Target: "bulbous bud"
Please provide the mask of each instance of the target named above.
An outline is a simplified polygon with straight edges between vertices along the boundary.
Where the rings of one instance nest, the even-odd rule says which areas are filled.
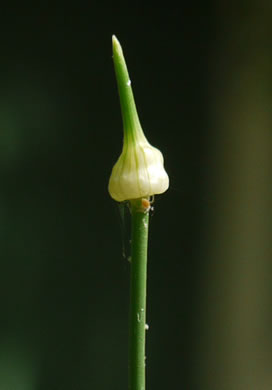
[[[128,146],[125,142],[122,153],[113,168],[112,171],[109,182],[109,192],[112,198],[119,202],[140,198],[147,198],[150,196],[163,193],[169,188],[169,179],[163,165],[163,158],[162,154],[159,150],[152,146],[145,139],[138,142],[131,141]]]
[[[120,99],[124,130],[124,140],[122,153],[114,166],[110,177],[108,190],[113,199],[119,202],[141,198],[148,198],[156,194],[160,194],[166,191],[169,186],[169,179],[163,164],[163,157],[160,151],[149,144],[144,134],[140,124],[134,100],[131,84],[121,46],[115,36],[113,36],[113,57]]]

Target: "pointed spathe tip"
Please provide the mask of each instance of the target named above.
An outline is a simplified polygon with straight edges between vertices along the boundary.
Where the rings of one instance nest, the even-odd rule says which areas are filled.
[[[122,49],[120,43],[115,35],[112,35],[112,42],[113,48],[113,52],[122,53]]]

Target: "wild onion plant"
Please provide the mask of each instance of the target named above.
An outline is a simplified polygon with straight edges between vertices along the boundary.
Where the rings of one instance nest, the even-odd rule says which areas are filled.
[[[129,335],[129,390],[145,390],[145,333],[147,328],[146,321],[146,296],[147,262],[148,230],[150,203],[155,194],[160,194],[166,191],[169,185],[169,179],[163,164],[163,157],[160,151],[149,144],[144,134],[140,124],[135,104],[130,80],[122,50],[117,39],[114,35],[112,39],[113,47],[113,58],[121,106],[124,133],[122,153],[114,166],[110,177],[108,190],[112,198],[118,202],[128,202],[132,221],[130,302]]]

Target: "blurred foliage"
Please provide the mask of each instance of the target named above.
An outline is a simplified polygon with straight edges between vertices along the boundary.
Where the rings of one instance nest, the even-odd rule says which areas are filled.
[[[111,57],[111,34],[115,33],[123,41],[142,124],[149,141],[162,149],[172,186],[167,194],[156,199],[154,215],[151,220],[149,274],[147,362],[148,388],[183,388],[196,390],[271,389],[271,193],[271,18],[271,7],[269,2],[181,4],[167,8],[133,5],[123,7],[79,4],[77,9],[49,8],[47,4],[32,9],[23,4],[14,11],[3,11],[1,61],[0,130],[0,229],[1,259],[0,390],[49,390],[121,389],[127,387],[127,324],[129,263],[122,258],[122,243],[117,212],[106,190],[110,170],[119,153],[122,134],[120,112]]]

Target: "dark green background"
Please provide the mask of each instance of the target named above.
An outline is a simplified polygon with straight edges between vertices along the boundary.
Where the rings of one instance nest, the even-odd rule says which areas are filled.
[[[1,265],[0,380],[0,390],[48,390],[127,389],[127,326],[129,291],[129,263],[122,258],[122,244],[118,209],[108,195],[107,186],[111,170],[122,148],[122,123],[111,55],[111,35],[116,34],[122,45],[126,57],[141,122],[148,140],[163,152],[170,183],[169,192],[156,198],[150,229],[148,296],[147,389],[239,390],[271,389],[270,363],[271,325],[271,173],[271,7],[268,2],[204,3],[199,1],[157,6],[129,3],[121,6],[93,2],[51,7],[45,2],[32,7],[23,5],[1,11],[0,114],[0,228]]]

